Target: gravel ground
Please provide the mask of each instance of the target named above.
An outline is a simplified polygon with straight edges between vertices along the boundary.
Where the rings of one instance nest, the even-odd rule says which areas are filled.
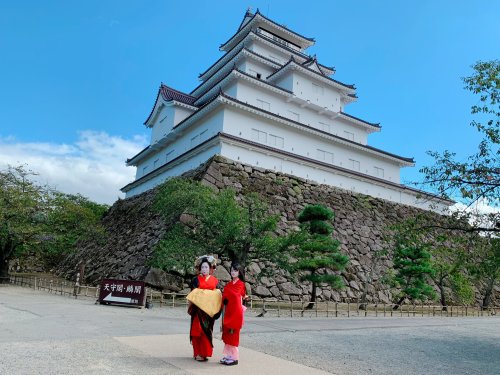
[[[421,326],[413,327],[396,327],[366,328],[338,330],[304,331],[273,333],[248,333],[242,339],[241,345],[263,352],[335,373],[348,375],[369,374],[452,374],[456,375],[469,374],[500,374],[500,322],[498,318],[484,319],[471,322],[453,318],[453,325],[433,326],[425,326],[424,320]]]
[[[499,317],[449,318],[292,318],[257,318],[248,313],[241,339],[241,346],[337,374],[409,374],[471,374],[500,375],[500,321]],[[182,370],[156,358],[144,354],[118,342],[112,337],[186,334],[186,346],[189,319],[184,308],[154,308],[150,310],[96,305],[92,299],[74,299],[31,289],[11,286],[0,286],[0,375],[37,374],[183,374]],[[221,337],[216,328],[216,337]]]

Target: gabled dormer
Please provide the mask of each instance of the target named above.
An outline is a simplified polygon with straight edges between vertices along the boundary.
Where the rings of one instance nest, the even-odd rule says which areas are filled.
[[[306,67],[323,75],[328,76],[334,73],[336,68],[332,67],[326,67],[318,63],[316,55],[313,55],[312,57],[302,63],[302,66]]]
[[[159,88],[156,100],[152,110],[150,114],[144,123],[145,126],[152,129],[151,138],[151,145],[153,145],[168,134],[176,125],[189,116],[198,109],[194,104],[196,98],[169,87],[162,83]]]
[[[356,100],[355,89],[354,85],[345,84],[339,81],[333,79],[321,73],[321,68],[314,59],[305,65],[298,62],[293,57],[283,67],[266,78],[269,82],[290,91],[294,92],[294,97],[293,101],[297,102],[301,107],[307,107],[319,111],[328,115],[334,115],[343,110],[344,105],[352,101]]]

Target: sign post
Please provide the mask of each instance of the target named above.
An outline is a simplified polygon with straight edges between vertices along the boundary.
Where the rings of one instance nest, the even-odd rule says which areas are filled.
[[[98,300],[100,304],[116,304],[121,305],[143,307],[145,302],[145,283],[142,281],[127,280],[111,279],[103,279],[101,282],[100,291]]]

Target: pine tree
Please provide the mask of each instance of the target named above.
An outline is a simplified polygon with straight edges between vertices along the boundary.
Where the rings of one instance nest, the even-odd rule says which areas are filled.
[[[340,276],[335,274],[327,274],[326,269],[340,271],[344,269],[348,261],[347,256],[341,254],[339,250],[339,242],[332,238],[333,227],[330,223],[334,216],[333,211],[326,207],[321,205],[309,205],[298,215],[298,220],[301,224],[300,232],[292,234],[289,243],[287,268],[291,273],[299,276],[300,281],[310,281],[312,284],[311,301],[306,308],[312,308],[316,300],[318,284],[325,283],[337,289],[343,287],[343,282]]]
[[[400,288],[399,298],[394,307],[394,310],[398,309],[401,303],[407,298],[411,300],[421,300],[425,298],[435,298],[435,292],[431,285],[428,284],[427,277],[432,276],[435,272],[431,265],[431,255],[428,249],[428,244],[420,242],[414,232],[405,232],[401,233],[396,233],[393,260],[393,266],[395,273],[393,280],[394,286]]]

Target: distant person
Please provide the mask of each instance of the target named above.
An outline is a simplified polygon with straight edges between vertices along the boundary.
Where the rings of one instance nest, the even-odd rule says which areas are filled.
[[[222,331],[222,339],[224,343],[223,356],[219,363],[230,366],[238,364],[239,358],[239,347],[240,331],[244,323],[243,314],[246,308],[242,303],[248,299],[244,281],[244,272],[242,267],[237,262],[232,262],[230,270],[231,280],[225,286],[222,295],[223,310]]]
[[[215,269],[216,261],[213,256],[202,256],[196,261],[195,265],[198,271],[198,275],[192,280],[191,291],[187,297],[189,301],[188,313],[191,317],[190,336],[190,340],[193,346],[193,355],[194,359],[201,362],[206,360],[213,355],[213,343],[212,339],[215,316],[220,311],[221,301],[221,294],[220,290],[216,289],[218,281],[212,274]]]

